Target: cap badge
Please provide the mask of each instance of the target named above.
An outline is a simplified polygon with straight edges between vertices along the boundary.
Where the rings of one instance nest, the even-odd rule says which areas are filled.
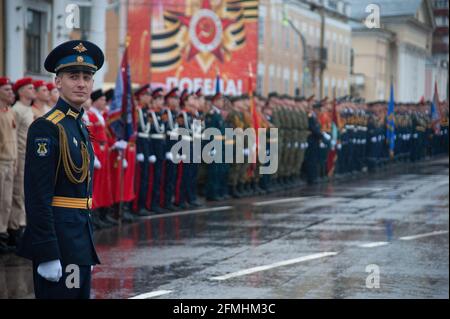
[[[87,51],[87,50],[81,42],[77,45],[77,46],[73,48],[75,50],[80,53]]]

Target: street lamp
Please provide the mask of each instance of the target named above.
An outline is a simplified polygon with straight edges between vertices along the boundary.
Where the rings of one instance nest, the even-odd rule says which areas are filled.
[[[284,0],[283,2],[283,15],[282,22],[284,26],[290,26],[300,38],[302,43],[303,49],[303,63],[302,70],[303,68],[302,75],[302,94],[306,96],[305,91],[305,84],[306,78],[305,76],[308,71],[309,74],[309,70],[307,66],[308,62],[307,51],[306,42],[305,38],[300,31],[294,24],[287,16],[286,11],[285,13]]]

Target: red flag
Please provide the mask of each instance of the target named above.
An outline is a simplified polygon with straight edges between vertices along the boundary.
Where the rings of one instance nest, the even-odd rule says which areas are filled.
[[[336,160],[337,162],[337,150],[336,148],[338,140],[338,120],[336,106],[336,99],[335,96],[333,100],[332,117],[332,131],[331,133],[332,137],[331,139],[332,145],[331,149],[328,154],[327,163],[327,168],[328,176],[330,177],[334,175]]]
[[[252,116],[253,123],[253,127],[255,131],[256,143],[256,150],[254,155],[252,156],[257,159],[259,139],[258,131],[259,129],[259,115],[258,115],[254,99],[253,92],[253,74],[251,66],[251,64],[249,64],[249,81],[248,85],[249,89],[250,109]],[[251,170],[253,173],[256,168],[256,160],[255,163],[251,163]]]

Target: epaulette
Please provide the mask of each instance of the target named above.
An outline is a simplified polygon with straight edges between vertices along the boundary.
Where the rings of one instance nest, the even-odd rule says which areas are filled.
[[[46,119],[50,121],[54,124],[56,125],[58,123],[67,115],[62,112],[63,111],[57,110],[55,110],[47,116]]]

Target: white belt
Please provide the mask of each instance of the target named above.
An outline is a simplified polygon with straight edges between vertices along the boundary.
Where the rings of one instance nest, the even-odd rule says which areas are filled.
[[[152,134],[149,136],[153,139],[164,139],[165,137],[165,135],[163,134]]]
[[[167,134],[168,136],[173,137],[178,137],[180,134],[178,132],[172,131],[168,131]]]
[[[147,138],[149,138],[150,135],[148,133],[144,133],[140,132],[138,133],[138,137]]]

